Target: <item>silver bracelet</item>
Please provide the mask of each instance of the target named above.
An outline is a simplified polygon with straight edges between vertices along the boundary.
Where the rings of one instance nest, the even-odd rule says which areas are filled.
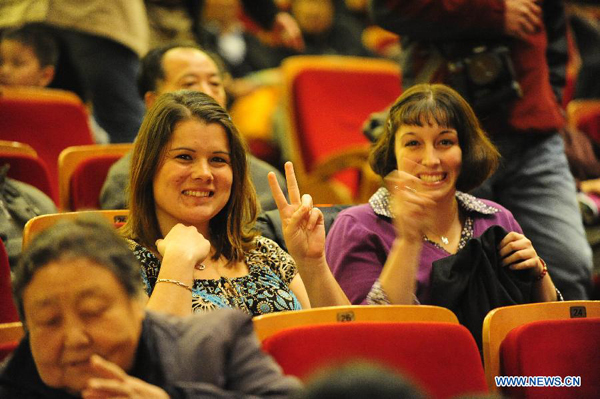
[[[193,292],[193,288],[188,285],[177,280],[160,278],[156,280],[157,283],[164,282],[174,284],[178,286],[186,289],[191,292]]]

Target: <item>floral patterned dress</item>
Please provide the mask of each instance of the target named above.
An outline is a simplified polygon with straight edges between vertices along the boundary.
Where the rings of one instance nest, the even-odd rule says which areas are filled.
[[[297,273],[297,268],[293,259],[273,241],[265,237],[259,236],[256,240],[256,248],[245,254],[245,261],[250,271],[246,276],[232,278],[222,277],[218,279],[195,279],[192,294],[192,306],[193,312],[202,312],[214,310],[220,308],[237,308],[254,316],[278,311],[302,309],[300,303],[288,286]],[[131,240],[133,253],[141,263],[141,273],[146,293],[150,296],[156,283],[161,264],[161,260],[156,257],[150,250]]]

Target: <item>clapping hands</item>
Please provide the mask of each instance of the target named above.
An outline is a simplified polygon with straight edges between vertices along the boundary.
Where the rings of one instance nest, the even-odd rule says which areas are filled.
[[[388,175],[385,179],[386,186],[390,192],[392,204],[391,208],[394,216],[394,223],[398,231],[399,237],[409,240],[421,240],[426,231],[433,225],[432,216],[436,203],[428,195],[418,190],[420,183],[418,178],[406,172],[395,170]]]

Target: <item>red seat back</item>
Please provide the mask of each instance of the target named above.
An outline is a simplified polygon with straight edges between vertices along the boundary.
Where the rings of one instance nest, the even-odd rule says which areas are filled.
[[[52,185],[48,169],[45,163],[42,159],[27,154],[9,153],[0,153],[0,165],[9,164],[10,166],[7,176],[14,179],[31,185],[37,188],[46,194],[58,205],[58,193]]]
[[[58,192],[58,158],[61,151],[66,147],[78,145],[94,144],[88,122],[88,115],[84,105],[71,94],[48,96],[43,95],[19,96],[12,96],[7,94],[0,96],[0,139],[23,142],[34,148],[40,158],[44,160],[49,170],[51,184],[56,194],[53,198],[57,198]],[[46,89],[44,93],[52,90]]]
[[[576,376],[581,377],[581,387],[517,387],[505,388],[504,392],[512,398],[550,399],[589,398],[598,398],[600,391],[600,318],[575,318],[573,319],[536,321],[519,326],[510,331],[502,342],[500,349],[501,372],[502,376],[557,376],[563,378],[569,376]]]
[[[314,68],[301,71],[296,77],[293,87],[297,135],[306,171],[310,173],[316,164],[339,151],[361,144],[366,144],[369,140],[362,134],[362,127],[371,113],[381,111],[391,104],[401,94],[400,79],[397,73],[360,70],[326,69]],[[345,172],[339,178],[356,193],[358,183],[357,178],[358,174]]]
[[[112,154],[110,155],[99,155],[85,160],[80,163],[72,174],[70,182],[70,206],[72,210],[95,209],[100,209],[99,196],[109,170],[114,163],[123,156],[119,154]]]
[[[305,379],[322,367],[331,367],[342,363],[361,360],[378,363],[398,371],[435,398],[447,398],[462,394],[487,392],[482,362],[474,339],[465,327],[457,324],[430,322],[355,322],[314,325],[290,328],[274,334],[263,341],[263,349],[272,355],[282,367],[285,373]]]

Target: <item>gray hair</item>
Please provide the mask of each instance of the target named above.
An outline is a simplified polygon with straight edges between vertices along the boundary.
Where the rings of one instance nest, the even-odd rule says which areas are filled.
[[[39,269],[52,262],[71,259],[87,259],[111,271],[131,298],[138,297],[141,293],[141,279],[139,263],[123,238],[117,233],[116,229],[103,218],[96,216],[87,216],[72,220],[59,222],[38,234],[24,251],[17,266],[13,283],[13,294],[21,320],[25,320],[23,308],[23,292]]]

